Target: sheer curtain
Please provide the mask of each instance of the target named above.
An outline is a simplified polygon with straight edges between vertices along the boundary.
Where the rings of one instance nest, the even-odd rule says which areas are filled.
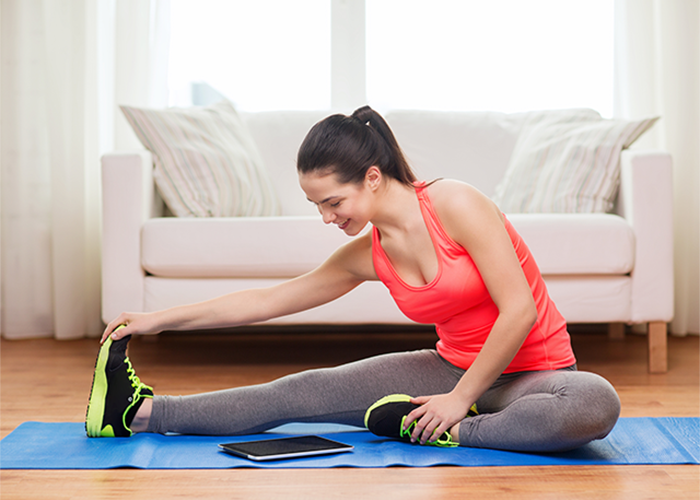
[[[135,139],[129,132],[115,104],[162,105],[167,102],[166,69],[153,61],[167,61],[167,14],[167,1],[141,0],[1,0],[0,7],[1,30],[0,99],[0,193],[2,229],[0,244],[2,290],[1,295],[0,322],[4,338],[53,336],[64,339],[98,335],[103,327],[100,316],[100,155],[112,149],[135,147]]]
[[[681,335],[700,332],[700,250],[699,246],[700,210],[698,203],[700,191],[700,4],[697,0],[615,0],[616,60],[615,116],[626,118],[659,115],[661,119],[650,132],[640,139],[640,146],[667,150],[673,155],[674,201],[675,318],[671,325],[671,332]]]

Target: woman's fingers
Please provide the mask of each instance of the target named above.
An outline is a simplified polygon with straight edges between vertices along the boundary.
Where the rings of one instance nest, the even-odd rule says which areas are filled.
[[[426,438],[426,441],[432,442],[436,441],[447,431],[448,431],[450,426],[447,422],[443,421],[435,428],[431,432]]]
[[[425,396],[411,399],[412,403],[420,405],[409,414],[405,422],[404,428],[408,428],[415,421],[415,425],[411,433],[411,438],[412,442],[420,441],[421,445],[429,441],[433,442],[440,438],[452,425],[460,420],[467,413],[463,411],[461,403],[448,394],[443,395]]]
[[[419,441],[421,444],[425,444],[432,436],[440,422],[437,419],[430,415],[424,415],[416,424],[416,426],[412,434],[412,438],[413,442]]]
[[[128,333],[120,331],[126,327],[126,324],[115,320],[108,325],[105,330],[101,339],[101,343],[104,343],[110,335],[113,340],[117,340],[121,338]]]
[[[415,442],[419,441],[423,444],[430,440],[436,429],[441,423],[439,419],[431,413],[428,413],[426,407],[422,406],[412,411],[408,416],[404,424],[404,429],[409,429],[411,425],[415,420],[415,426],[411,434],[411,441]],[[436,436],[440,437],[441,433]]]
[[[416,397],[411,399],[410,402],[414,404],[421,405],[423,405],[429,401],[434,396],[419,396],[421,397]]]
[[[425,409],[423,406],[419,406],[419,407],[410,412],[404,421],[404,425],[403,430],[408,430],[411,426],[414,421],[416,422],[416,426],[418,426],[422,417],[425,413]],[[412,442],[415,442],[414,435],[416,435],[416,429],[414,429],[411,434],[412,438]]]
[[[114,330],[111,335],[112,339],[114,340],[118,340],[126,336],[130,335],[130,333],[126,330],[128,326],[127,324],[119,324]]]
[[[140,329],[135,322],[138,323],[138,319],[142,315],[133,313],[122,313],[115,319],[108,324],[101,339],[102,344],[109,337],[116,341],[126,336],[138,333]]]
[[[111,322],[110,322],[105,329],[101,338],[101,339],[100,343],[104,343],[107,339],[119,325],[120,323],[119,324],[116,320]]]

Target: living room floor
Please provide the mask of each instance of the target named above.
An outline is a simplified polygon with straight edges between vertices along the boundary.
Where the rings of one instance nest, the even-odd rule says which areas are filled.
[[[296,470],[135,470],[44,471],[0,470],[0,495],[4,498],[116,498],[123,499],[190,497],[217,498],[364,498],[438,499],[447,498],[597,498],[651,498],[698,499],[700,494],[700,467],[689,465],[667,466],[460,467]],[[168,333],[153,337],[138,338],[131,341],[129,355],[140,378],[161,394],[188,394],[268,381],[279,376],[309,368],[333,365],[384,352],[433,347],[436,334],[426,328],[342,328],[329,333],[323,328],[240,329],[236,331],[182,334]],[[74,422],[83,420],[98,346],[96,340],[59,341],[43,339],[0,342],[0,437],[4,437],[24,421]],[[612,382],[621,397],[623,417],[700,416],[699,337],[669,338],[669,371],[665,374],[648,375],[646,368],[646,338],[628,333],[623,340],[608,340],[604,326],[576,325],[571,327],[574,348],[581,370],[597,372]]]

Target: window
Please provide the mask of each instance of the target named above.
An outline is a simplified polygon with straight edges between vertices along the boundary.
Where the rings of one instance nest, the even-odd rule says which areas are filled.
[[[192,84],[205,83],[203,91],[215,89],[236,104],[239,109],[257,111],[287,109],[326,109],[330,107],[330,5],[328,0],[243,0],[171,0],[171,24],[169,66],[168,70],[169,102],[170,106],[188,106],[192,104]]]
[[[417,0],[367,0],[367,99],[379,108],[414,108],[444,110],[481,110],[515,112],[536,109],[592,107],[605,116],[613,116],[613,0],[564,1],[560,0],[491,0],[487,1]]]
[[[379,110],[398,108],[449,110],[481,110],[513,112],[535,109],[590,107],[609,117],[613,110],[613,0],[326,0],[199,0],[171,0],[170,105],[191,105],[191,83],[204,82],[234,102],[240,109],[252,111],[287,109],[331,109],[332,87],[348,82],[331,77],[331,65],[362,64],[366,74],[366,87],[358,94]],[[357,29],[358,17],[335,15],[350,4],[363,7],[364,29]],[[342,50],[331,48],[332,29],[358,39],[345,40]]]

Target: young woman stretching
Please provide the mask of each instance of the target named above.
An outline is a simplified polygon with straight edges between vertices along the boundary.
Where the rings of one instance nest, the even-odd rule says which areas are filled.
[[[128,436],[136,432],[232,435],[257,433],[288,422],[334,422],[368,427],[377,434],[422,443],[543,452],[564,451],[607,436],[618,419],[621,404],[612,386],[598,375],[578,371],[564,320],[550,299],[539,270],[527,246],[495,204],[472,186],[451,180],[418,183],[384,118],[367,106],[348,116],[332,115],[313,127],[299,149],[297,168],[302,189],[319,210],[326,224],[334,223],[349,236],[356,236],[370,222],[373,230],[348,242],[314,271],[273,287],[236,292],[208,301],[151,313],[123,313],[107,326],[96,367],[86,424],[89,436]],[[420,323],[434,323],[440,339],[436,349],[383,355],[332,368],[306,371],[265,384],[181,397],[154,396],[151,388],[140,382],[124,352],[131,334],[154,334],[166,330],[192,330],[249,324],[312,308],[342,296],[366,280],[382,280],[406,316]]]

